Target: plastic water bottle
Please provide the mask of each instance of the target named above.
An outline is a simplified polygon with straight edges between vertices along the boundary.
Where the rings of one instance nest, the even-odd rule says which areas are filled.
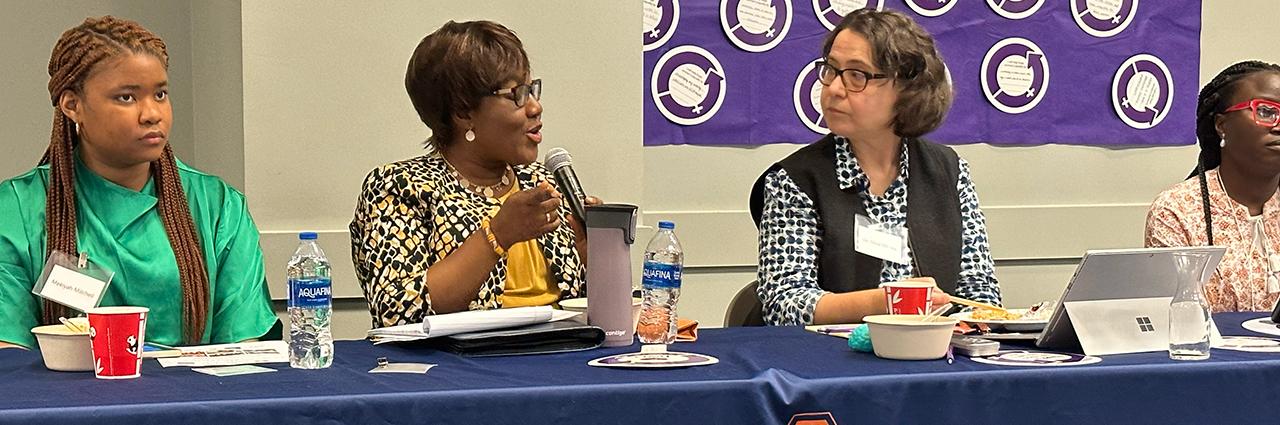
[[[659,231],[650,241],[646,248],[642,282],[643,296],[642,312],[637,329],[640,341],[645,344],[670,344],[676,340],[677,328],[677,304],[680,291],[683,262],[683,252],[680,244],[674,233],[674,223],[662,220],[659,224]]]
[[[291,321],[289,345],[290,364],[292,368],[311,369],[327,368],[331,365],[333,357],[333,344],[330,326],[331,306],[331,291],[330,268],[327,258],[316,242],[317,236],[315,232],[303,232],[299,234],[300,242],[288,265],[287,274],[289,288],[288,309]]]

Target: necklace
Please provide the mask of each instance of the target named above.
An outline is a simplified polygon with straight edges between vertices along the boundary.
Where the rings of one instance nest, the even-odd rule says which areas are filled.
[[[497,198],[511,183],[513,171],[508,163],[499,182],[492,185],[480,185],[472,183],[467,179],[446,159],[445,161],[448,166],[450,173],[461,186],[470,191],[490,198]]]
[[[1280,254],[1270,252],[1268,239],[1263,228],[1262,218],[1265,214],[1265,209],[1263,214],[1259,215],[1256,220],[1251,217],[1250,222],[1250,230],[1251,238],[1249,255],[1252,259],[1252,253],[1259,251],[1259,245],[1266,275],[1264,291],[1268,294],[1280,292],[1280,278],[1276,277],[1280,269]],[[1230,213],[1239,233],[1241,226],[1237,214],[1236,209],[1233,205]],[[1226,189],[1220,173],[1217,179],[1223,192],[1227,197],[1229,203],[1234,203]],[[1254,309],[1258,309],[1255,304]]]

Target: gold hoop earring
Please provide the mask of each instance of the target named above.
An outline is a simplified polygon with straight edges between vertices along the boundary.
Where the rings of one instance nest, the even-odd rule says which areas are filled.
[[[80,134],[80,124],[77,122],[73,122],[74,124],[74,130],[76,135],[79,136]]]

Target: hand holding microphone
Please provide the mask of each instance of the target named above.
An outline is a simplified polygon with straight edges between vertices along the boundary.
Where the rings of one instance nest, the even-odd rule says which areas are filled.
[[[542,182],[536,187],[514,193],[508,197],[491,221],[492,231],[498,242],[505,250],[513,244],[540,237],[553,231],[561,225],[561,218],[558,212],[561,196],[547,182]]]
[[[504,249],[512,244],[539,237],[553,231],[561,225],[562,221],[558,211],[561,202],[567,202],[571,212],[570,217],[565,217],[579,240],[583,242],[586,234],[584,225],[586,205],[603,203],[597,198],[586,196],[571,166],[572,162],[570,155],[563,148],[552,148],[545,157],[544,165],[552,173],[559,191],[544,182],[533,188],[512,194],[507,200],[492,221],[495,236]]]
[[[544,161],[544,165],[553,175],[556,183],[566,200],[574,217],[581,223],[585,222],[585,214],[586,196],[572,167],[572,159],[568,152],[561,148],[553,148],[547,152]]]
[[[551,172],[571,211],[570,224],[573,229],[580,239],[585,237],[586,205],[602,204],[601,200],[595,197],[586,196],[578,179],[573,170],[571,157],[565,149],[559,148],[551,148],[544,157],[544,166]]]

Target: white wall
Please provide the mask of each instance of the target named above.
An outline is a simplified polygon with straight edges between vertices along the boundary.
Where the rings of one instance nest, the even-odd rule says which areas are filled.
[[[0,126],[4,131],[0,138],[4,151],[0,158],[0,180],[26,172],[36,165],[49,144],[54,110],[47,87],[49,79],[48,65],[53,47],[63,32],[80,24],[88,17],[113,16],[138,22],[166,42],[170,59],[169,77],[174,121],[170,137],[175,154],[184,161],[193,157],[191,90],[191,35],[189,25],[189,9],[187,1],[118,1],[110,2],[87,0],[0,0],[0,45],[4,56],[0,63],[0,87],[7,101],[0,103]]]
[[[243,104],[241,18],[240,0],[192,0],[189,21],[191,36],[190,47],[193,73],[192,88],[192,120],[195,145],[193,164],[203,171],[219,176],[238,189],[245,189],[245,149]]]
[[[681,313],[708,326],[719,326],[729,298],[742,285],[755,278],[755,231],[746,210],[748,189],[760,171],[799,146],[777,145],[752,148],[679,146],[641,147],[641,50],[637,47],[641,7],[633,0],[567,0],[527,3],[510,0],[346,2],[342,1],[234,0],[175,2],[152,0],[110,3],[64,1],[65,11],[50,14],[41,0],[5,1],[0,30],[8,60],[0,63],[0,86],[16,100],[0,105],[0,117],[11,154],[0,159],[0,174],[11,176],[29,169],[47,144],[50,120],[44,67],[56,36],[86,16],[110,12],[139,20],[170,43],[175,100],[175,145],[183,159],[224,176],[245,191],[262,235],[273,292],[283,291],[282,268],[300,230],[317,230],[334,266],[335,288],[339,297],[361,297],[351,269],[347,229],[363,175],[378,165],[420,154],[427,132],[414,113],[403,90],[403,71],[416,42],[448,20],[492,19],[513,28],[527,45],[535,76],[543,78],[547,148],[561,146],[571,151],[585,188],[608,201],[640,204],[645,209],[637,245],[644,245],[657,219],[673,219],[688,254]],[[1006,303],[1015,307],[1057,297],[1085,248],[1140,247],[1144,213],[1155,194],[1183,178],[1194,163],[1195,147],[1113,149],[1069,146],[1001,147],[976,145],[956,147],[970,162],[988,222]],[[1280,19],[1274,0],[1209,0],[1203,10],[1201,84],[1233,61],[1254,58],[1280,63],[1280,49],[1240,35],[1245,30],[1266,30]],[[337,334],[342,338],[360,337],[370,321],[360,301],[340,302]],[[187,126],[189,146],[179,146],[178,124]],[[186,112],[177,106],[190,96]]]

